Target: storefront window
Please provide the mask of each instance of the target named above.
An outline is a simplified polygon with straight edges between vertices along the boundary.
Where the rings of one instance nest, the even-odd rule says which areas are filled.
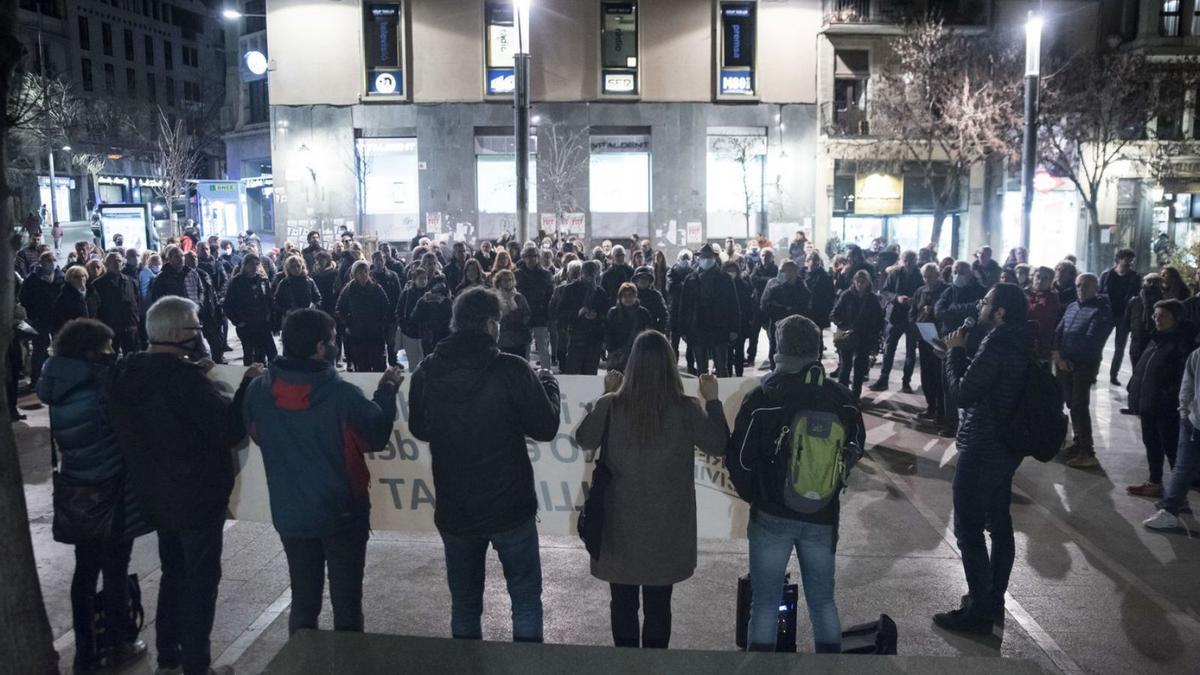
[[[378,234],[381,241],[407,241],[417,234],[419,226],[419,200],[417,142],[415,138],[359,138],[356,144],[359,168],[359,192],[362,234]]]
[[[763,206],[763,183],[766,142],[765,135],[709,135],[708,140],[707,163],[707,239],[729,238],[744,239],[759,232]]]
[[[1079,211],[1075,192],[1071,190],[1053,190],[1035,195],[1031,219],[1031,231],[1029,251],[1029,261],[1031,265],[1053,267],[1069,252],[1081,250],[1083,242],[1079,237]],[[996,256],[1002,262],[1009,249],[1018,245],[1020,241],[1022,205],[1021,193],[1017,191],[1005,192],[1003,204],[1003,222],[1002,251],[997,251]]]
[[[651,183],[649,137],[644,135],[597,135],[591,137],[591,150],[589,162],[589,207],[592,217],[592,237],[629,237],[631,233],[645,234],[649,232]]]
[[[477,209],[479,214],[478,237],[494,239],[506,234],[517,234],[516,215],[516,176],[514,138],[510,136],[476,136],[476,187]],[[531,218],[537,213],[537,189],[536,136],[530,136],[530,156],[528,160],[528,205]]]

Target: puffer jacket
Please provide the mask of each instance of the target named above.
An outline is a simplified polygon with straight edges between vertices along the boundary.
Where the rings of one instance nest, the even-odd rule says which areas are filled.
[[[313,279],[306,275],[299,276],[288,276],[281,280],[274,292],[273,303],[277,311],[285,315],[293,311],[309,308],[311,306],[321,307],[323,298]]]
[[[271,323],[271,304],[270,283],[268,279],[255,275],[238,274],[229,283],[223,306],[226,315],[235,327],[248,327],[269,328]]]
[[[1056,329],[1055,338],[1056,348],[1061,358],[1069,362],[1085,364],[1095,364],[1101,361],[1105,344],[1114,324],[1108,301],[1104,296],[1098,296],[1087,301],[1070,303]]]
[[[355,281],[348,284],[342,291],[337,304],[337,314],[346,329],[346,338],[353,342],[384,342],[387,325],[395,306],[389,305],[386,293],[382,287],[375,283],[361,284]]]
[[[410,322],[417,328],[422,344],[423,351],[427,354],[433,350],[437,343],[449,335],[452,312],[452,303],[447,294],[443,282],[438,282],[433,289],[425,292],[417,301],[410,315]]]
[[[822,329],[827,328],[830,324],[830,316],[836,297],[836,292],[832,278],[828,272],[822,268],[805,271],[804,282],[810,293],[809,317]]]
[[[535,269],[522,266],[515,272],[516,288],[524,297],[529,306],[530,313],[529,322],[529,327],[544,327],[548,325],[550,301],[554,291],[553,273],[539,266]]]
[[[861,296],[850,289],[841,293],[831,314],[832,322],[842,331],[852,331],[846,346],[855,350],[872,349],[877,346],[884,327],[884,314],[877,295],[871,292]]]
[[[990,331],[982,341],[973,359],[968,360],[967,351],[960,347],[951,349],[943,362],[946,385],[961,409],[960,421],[956,437],[958,452],[998,456],[1008,452],[1000,437],[1000,431],[1015,413],[1021,391],[1025,384],[1026,366],[1032,356],[1032,339],[1027,324],[1004,324]]]
[[[653,320],[648,310],[636,302],[631,306],[627,307],[620,303],[608,311],[605,326],[605,346],[609,353],[608,367],[612,369],[623,370],[629,355],[633,342],[641,332],[652,327]]]
[[[115,432],[106,413],[107,384],[111,371],[110,364],[56,356],[46,361],[37,385],[38,398],[49,407],[51,432],[61,461],[60,472],[69,481],[86,484],[95,484],[126,474],[125,461]],[[144,518],[136,495],[132,489],[126,488],[114,516],[114,523],[119,523],[120,531],[112,533],[119,539],[131,539],[152,530]]]
[[[410,431],[417,439],[428,441],[437,500],[434,519],[439,531],[465,536],[490,534],[510,530],[533,518],[539,508],[526,437],[543,442],[553,441],[559,427],[560,399],[558,383],[548,374],[539,377],[524,358],[500,352],[494,339],[482,332],[457,332],[441,342],[413,373],[408,402]]]
[[[1180,385],[1187,358],[1195,347],[1196,329],[1189,323],[1184,323],[1171,332],[1153,332],[1134,369],[1133,374],[1127,386],[1128,394],[1128,407],[1133,413],[1141,415],[1154,415],[1169,411],[1177,407]]]

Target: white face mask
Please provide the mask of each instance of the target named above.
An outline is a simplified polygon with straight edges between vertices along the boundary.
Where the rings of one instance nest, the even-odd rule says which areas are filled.
[[[701,258],[699,262],[699,266],[701,270],[707,271],[712,269],[715,265],[716,261],[712,258]]]
[[[965,287],[968,285],[972,275],[966,274],[955,274],[953,282],[955,286],[960,288]]]

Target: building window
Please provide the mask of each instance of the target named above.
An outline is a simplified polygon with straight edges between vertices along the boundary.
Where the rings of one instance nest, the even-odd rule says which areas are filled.
[[[154,58],[154,42],[152,37],[147,34],[144,38],[144,48],[146,64],[149,66],[153,66],[155,61]]]
[[[495,239],[506,233],[520,235],[515,218],[516,206],[515,144],[511,131],[508,135],[492,136],[476,136],[476,193],[479,224],[478,237]],[[531,134],[529,147],[528,174],[530,178],[528,188],[528,203],[531,220],[537,209],[537,137]]]
[[[264,79],[260,80],[252,81],[247,84],[248,91],[249,111],[248,124],[262,123],[269,121],[269,105],[267,80]]]
[[[106,56],[113,56],[113,37],[111,24],[102,21],[102,44],[103,54]]]
[[[150,0],[142,0],[142,12],[143,16],[148,17],[150,16]]]
[[[82,50],[90,50],[90,38],[89,23],[87,18],[83,16],[78,16],[78,23],[79,45]]]
[[[1172,141],[1183,140],[1183,118],[1187,104],[1183,89],[1164,84],[1160,92],[1161,108],[1162,112],[1157,116],[1155,137],[1157,140]]]
[[[867,105],[867,94],[869,79],[869,52],[861,50],[836,50],[835,55],[834,88],[832,105],[832,119],[826,122],[832,122],[831,133],[835,135],[852,136],[868,134]]]
[[[152,103],[157,103],[157,82],[154,73],[147,72],[146,75],[146,79],[147,99]]]
[[[1181,4],[1183,0],[1161,0],[1160,11],[1160,20],[1159,25],[1160,35],[1166,37],[1177,37],[1181,35],[1182,12]]]
[[[718,83],[717,92],[719,97],[754,97],[756,90],[755,64],[756,56],[756,43],[757,3],[748,1],[731,1],[721,0],[718,5],[720,28],[718,32]]]
[[[164,39],[163,43],[164,65],[167,70],[172,70],[174,61],[173,54],[173,44],[168,40]]]
[[[124,48],[126,60],[133,62],[135,53],[134,36],[132,30],[126,29],[124,32]]]
[[[358,187],[359,211],[362,215],[361,229],[365,232],[378,232],[380,240],[409,240],[419,232],[419,200],[417,138],[361,138],[356,141],[358,172]]]
[[[591,214],[591,237],[628,237],[630,233],[649,233],[650,227],[651,163],[649,135],[592,135],[590,139],[589,168],[589,210]]]
[[[518,36],[511,2],[504,0],[485,0],[486,57],[485,62],[485,94],[490,95],[503,95],[513,93],[515,86],[515,69],[514,56],[518,47]]]
[[[136,74],[133,68],[126,68],[126,92],[128,97],[132,99],[132,98],[136,97]]]
[[[639,94],[640,89],[638,70],[638,19],[636,2],[606,2],[601,2],[601,93],[608,95],[630,96]]]
[[[247,34],[264,31],[266,26],[265,19],[261,16],[248,16],[251,15],[266,15],[265,0],[246,0],[244,12],[247,16],[243,19],[244,23],[243,34]]]
[[[173,106],[176,104],[175,89],[175,82],[173,78],[169,76],[165,78],[165,86],[164,90],[165,102],[168,106]]]
[[[160,10],[161,6],[159,0],[152,0],[152,18],[156,20],[160,20]]]
[[[113,64],[104,64],[105,84],[106,92],[110,95],[116,95],[115,74],[115,69]]]
[[[366,79],[366,90],[369,95],[405,95],[404,59],[405,55],[405,25],[402,5],[398,3],[363,3]]]
[[[740,132],[736,133],[709,134],[707,141],[706,181],[707,207],[707,239],[731,237],[743,239],[759,233],[761,216],[763,212],[763,186],[766,145],[765,135]]]
[[[84,58],[81,62],[81,72],[83,89],[88,92],[93,91],[92,64],[91,59]]]

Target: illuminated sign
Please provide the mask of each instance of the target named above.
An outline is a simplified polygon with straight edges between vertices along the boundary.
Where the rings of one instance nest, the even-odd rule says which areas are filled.
[[[718,80],[717,92],[719,96],[755,96],[755,69],[756,47],[757,8],[756,2],[739,1],[737,2],[721,2],[719,6],[720,34],[720,43],[717,55],[718,61]]]
[[[488,0],[485,4],[485,32],[484,36],[485,64],[485,95],[500,95],[513,93],[515,89],[515,64],[514,57],[518,49],[518,37],[513,11],[512,3],[508,0]]]
[[[367,85],[368,95],[404,95],[404,35],[402,6],[398,3],[365,3],[363,7],[364,17],[364,41]]]
[[[638,27],[637,2],[601,2],[601,94],[634,95],[638,94]]]
[[[854,210],[855,214],[876,215],[898,215],[903,213],[903,177],[898,175],[877,173],[870,174],[857,174],[855,178],[855,189]]]
[[[619,93],[623,94],[636,93],[636,76],[632,73],[610,73],[606,72],[604,75],[604,93]]]
[[[244,57],[247,69],[254,75],[264,75],[268,69],[268,64],[267,57],[260,51],[254,50],[246,53]]]
[[[392,70],[390,71],[372,71],[370,74],[370,85],[369,93],[385,95],[392,94],[397,94],[401,89],[401,71]]]
[[[488,70],[487,91],[488,95],[511,94],[515,90],[515,74],[513,68],[496,68]]]
[[[754,89],[753,84],[753,79],[750,71],[743,69],[723,69],[721,73],[721,94],[753,94]]]

